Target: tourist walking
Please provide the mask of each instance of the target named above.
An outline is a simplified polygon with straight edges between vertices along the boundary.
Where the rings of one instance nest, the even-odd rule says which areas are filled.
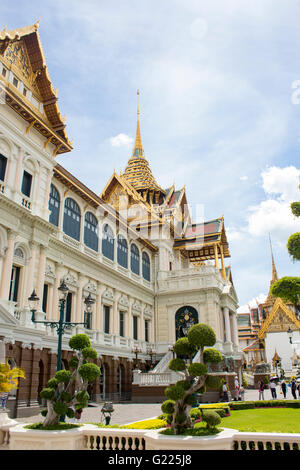
[[[299,398],[300,400],[300,382],[297,387]]]
[[[239,390],[241,401],[244,401],[245,391],[244,387],[243,386],[242,384]]]
[[[282,380],[281,385],[281,389],[284,396],[284,398],[286,398],[287,388],[287,386],[285,380]]]
[[[224,383],[222,387],[222,399],[221,401],[227,402],[229,401],[228,392],[228,388],[226,383]]]
[[[259,400],[264,400],[264,389],[265,387],[263,382],[262,380],[259,384]]]
[[[291,392],[293,396],[294,399],[297,399],[296,392],[297,387],[295,379],[292,379],[291,386]]]
[[[271,381],[270,384],[270,388],[272,396],[273,399],[277,399],[276,386],[276,385],[275,381]]]
[[[235,388],[235,396],[234,400],[237,401],[238,401],[239,397],[239,384],[238,379],[239,378],[235,377],[235,384],[234,382]]]

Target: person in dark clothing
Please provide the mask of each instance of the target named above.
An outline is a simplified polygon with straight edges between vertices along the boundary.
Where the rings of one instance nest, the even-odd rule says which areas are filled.
[[[295,400],[296,398],[297,400],[296,391],[297,388],[295,379],[293,379],[291,383],[291,392]]]
[[[281,389],[284,396],[284,398],[286,398],[287,388],[287,386],[285,380],[282,380],[281,385]]]

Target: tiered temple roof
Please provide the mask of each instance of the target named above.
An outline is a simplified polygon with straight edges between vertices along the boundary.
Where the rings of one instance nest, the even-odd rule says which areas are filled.
[[[56,147],[54,155],[71,151],[72,145],[67,136],[65,129],[65,120],[61,115],[57,103],[57,91],[53,89],[52,83],[49,75],[38,31],[39,21],[33,25],[9,31],[4,28],[0,33],[0,59],[6,70],[12,72],[16,80],[15,85],[10,78],[2,73],[0,78],[0,91],[5,98],[6,103],[12,108],[28,123],[27,132],[33,127],[46,138],[45,147],[51,142]],[[24,87],[19,87],[19,82],[23,83]],[[29,91],[32,97],[33,98],[29,98]]]

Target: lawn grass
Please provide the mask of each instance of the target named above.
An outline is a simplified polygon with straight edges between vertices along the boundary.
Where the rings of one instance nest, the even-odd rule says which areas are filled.
[[[236,410],[232,411],[230,416],[222,419],[220,426],[234,429],[243,432],[296,433],[300,433],[300,409],[286,408],[257,408],[259,409]]]

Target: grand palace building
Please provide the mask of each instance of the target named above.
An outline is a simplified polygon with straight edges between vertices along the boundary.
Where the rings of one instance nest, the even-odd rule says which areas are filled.
[[[209,324],[216,332],[217,340],[216,346],[223,355],[223,362],[215,372],[231,378],[240,371],[242,354],[239,346],[236,313],[238,303],[229,266],[225,262],[230,256],[223,215],[207,222],[194,223],[189,213],[185,189],[161,188],[152,173],[142,145],[138,105],[135,145],[131,155],[124,155],[123,174],[114,172],[100,194],[96,194],[56,161],[56,157],[72,151],[72,143],[67,136],[65,121],[60,113],[57,94],[52,84],[41,45],[37,24],[16,30],[0,32],[0,340],[6,360],[25,369],[26,379],[22,379],[14,397],[15,417],[38,405],[39,392],[55,372],[57,359],[57,331],[44,321],[57,321],[59,316],[59,288],[63,280],[68,288],[63,319],[71,325],[63,334],[62,361],[65,367],[73,352],[68,345],[71,336],[78,333],[87,334],[98,353],[102,377],[89,388],[93,401],[127,399],[158,394],[157,387],[172,379],[166,366],[175,340],[184,335],[192,324],[200,322]],[[34,323],[28,299],[34,291],[39,299]],[[86,298],[93,299],[92,310],[87,319]]]

